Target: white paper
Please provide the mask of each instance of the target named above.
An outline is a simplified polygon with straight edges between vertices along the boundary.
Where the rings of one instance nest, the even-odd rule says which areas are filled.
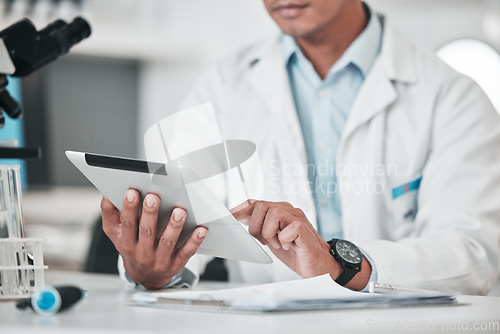
[[[212,309],[223,309],[235,311],[257,311],[262,312],[334,309],[377,307],[393,307],[423,305],[442,305],[457,304],[454,296],[440,293],[420,294],[409,294],[387,295],[353,291],[341,286],[331,279],[328,273],[318,277],[239,288],[210,291],[178,291],[150,292],[139,292],[134,294],[132,299],[136,304],[148,306],[169,307],[197,310],[207,310],[206,306],[211,306]],[[203,305],[200,301],[209,302]]]
[[[348,300],[355,299],[364,299],[376,297],[377,295],[353,291],[341,286],[331,279],[330,274],[326,274],[312,278],[257,285],[248,287],[208,291],[201,291],[197,290],[185,291],[143,292],[134,293],[133,300],[137,302],[152,302],[160,298],[182,299],[189,300],[222,300],[232,304],[238,303],[239,304],[259,301],[265,304],[293,300],[328,299]]]

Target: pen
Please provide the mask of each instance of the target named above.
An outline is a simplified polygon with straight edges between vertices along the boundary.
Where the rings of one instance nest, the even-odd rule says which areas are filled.
[[[369,287],[369,293],[377,293],[387,295],[411,294],[441,294],[440,292],[431,290],[418,289],[403,287],[395,286],[390,284],[378,283],[370,282]]]
[[[158,297],[156,302],[162,304],[182,305],[199,306],[209,306],[224,307],[228,306],[228,302],[221,300],[209,300],[187,299],[181,299],[161,297]]]

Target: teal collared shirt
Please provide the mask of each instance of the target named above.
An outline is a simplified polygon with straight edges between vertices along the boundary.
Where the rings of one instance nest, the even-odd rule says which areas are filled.
[[[367,26],[330,69],[323,81],[308,60],[303,54],[293,38],[288,35],[282,35],[282,44],[285,62],[292,92],[305,143],[307,154],[309,178],[317,215],[318,231],[326,241],[334,238],[343,239],[342,217],[339,190],[342,186],[337,183],[336,166],[336,156],[345,123],[359,91],[381,49],[383,32],[382,25],[377,15],[371,13],[369,8],[365,6],[369,19]],[[367,255],[373,269],[370,281],[376,280],[376,269]]]

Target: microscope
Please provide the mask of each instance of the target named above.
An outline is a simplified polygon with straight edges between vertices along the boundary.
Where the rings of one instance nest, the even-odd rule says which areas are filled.
[[[68,53],[71,47],[90,36],[91,30],[89,25],[82,17],[77,17],[69,24],[62,20],[56,20],[38,32],[30,19],[24,19],[0,31],[0,129],[5,123],[5,118],[2,111],[9,117],[16,119],[22,117],[23,110],[19,102],[14,99],[7,90],[8,81],[7,75],[15,77],[23,77],[30,74],[61,56]],[[0,159],[5,158],[36,159],[40,157],[40,148],[20,148],[0,147]]]
[[[2,147],[0,143],[0,300],[12,300],[29,297],[44,287],[44,270],[48,268],[43,263],[41,239],[24,238],[24,221],[23,216],[19,165],[11,165],[1,164],[2,159],[40,159],[40,148]],[[23,77],[30,74],[68,52],[71,47],[90,36],[91,30],[89,25],[83,18],[77,17],[69,24],[62,20],[56,20],[38,32],[30,19],[24,19],[0,31],[0,129],[5,123],[4,113],[9,117],[15,119],[22,117],[23,110],[19,102],[14,99],[7,90],[8,80],[7,74],[14,77]]]

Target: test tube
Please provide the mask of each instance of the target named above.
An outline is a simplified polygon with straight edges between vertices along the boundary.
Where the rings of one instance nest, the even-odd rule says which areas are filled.
[[[20,165],[0,165],[0,238],[24,238],[24,224],[22,208],[22,192],[20,178]]]
[[[24,225],[22,209],[22,198],[20,176],[20,165],[0,165],[0,261],[0,297],[17,295],[21,295],[29,290],[29,286],[28,271],[25,266],[28,263],[26,246],[22,241],[24,237]]]

